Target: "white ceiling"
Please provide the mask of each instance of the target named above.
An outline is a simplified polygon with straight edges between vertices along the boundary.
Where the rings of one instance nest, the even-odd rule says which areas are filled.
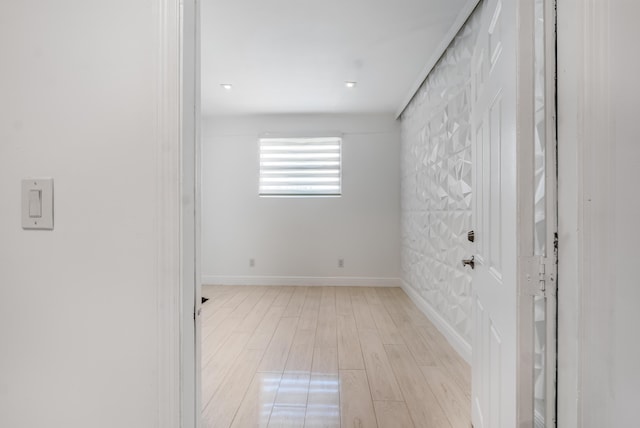
[[[439,53],[438,48],[455,25],[460,25],[460,17],[470,0],[201,0],[202,115],[231,114],[314,113],[350,113],[395,112],[408,96],[431,59]],[[356,89],[346,89],[344,81],[357,81]],[[222,83],[233,83],[233,89],[228,91],[220,87]]]

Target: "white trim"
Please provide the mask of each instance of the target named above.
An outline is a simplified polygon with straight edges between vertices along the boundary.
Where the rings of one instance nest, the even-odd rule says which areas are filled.
[[[298,276],[232,276],[202,275],[202,285],[228,285],[269,286],[289,285],[308,286],[357,286],[380,287],[396,287],[400,286],[400,278],[362,277],[320,277]]]
[[[181,256],[180,245],[180,172],[179,161],[180,157],[179,134],[180,127],[179,104],[179,67],[180,63],[179,42],[179,0],[158,0],[155,5],[157,23],[156,82],[156,142],[154,146],[155,170],[156,181],[155,196],[156,205],[154,222],[156,239],[156,249],[155,271],[157,310],[157,370],[158,428],[173,428],[181,426],[181,375],[180,318],[181,314],[180,301],[181,290],[180,271]]]
[[[585,127],[592,118],[583,119],[585,88],[584,76],[585,70],[585,48],[592,42],[587,23],[601,24],[594,16],[586,17],[584,0],[568,0],[558,2],[558,39],[557,43],[558,77],[558,225],[559,232],[558,289],[558,358],[557,425],[564,428],[579,428],[581,401],[579,391],[581,358],[580,354],[581,316],[580,312],[581,294],[580,284],[584,275],[583,250],[583,222],[582,217],[584,202],[581,172],[584,168],[582,160],[583,152],[581,141]]]
[[[612,382],[612,350],[617,339],[612,333],[616,273],[611,254],[615,254],[613,212],[615,208],[612,178],[612,156],[615,149],[614,122],[612,115],[610,56],[612,23],[610,13],[613,2],[606,0],[569,0],[558,2],[558,17],[559,187],[559,231],[558,352],[558,426],[572,428],[610,426],[616,410],[612,400],[616,392]]]
[[[444,36],[441,42],[435,50],[433,55],[430,57],[407,94],[403,98],[395,115],[397,120],[400,117],[431,72],[432,70],[473,12],[481,0],[468,0],[460,12],[451,26],[449,30]]]
[[[194,428],[200,428],[202,424],[202,390],[201,384],[202,362],[202,341],[201,334],[202,330],[201,311],[202,300],[200,275],[202,262],[201,249],[202,232],[201,227],[201,184],[202,178],[201,151],[202,147],[201,138],[201,59],[200,55],[201,49],[201,29],[200,24],[201,18],[200,9],[202,3],[198,0],[194,0],[193,31],[194,40],[193,53],[193,70],[194,124],[194,172],[193,176],[194,198],[194,247],[195,260],[193,284],[194,290],[196,318],[194,325],[195,357],[194,384],[195,388],[194,395],[195,421]]]
[[[543,415],[543,428],[545,421],[557,421],[557,369],[558,365],[557,350],[558,328],[557,321],[558,317],[557,284],[557,251],[551,251],[551,244],[558,235],[558,205],[557,112],[557,14],[556,8],[557,0],[544,0],[544,27],[545,47],[544,57],[545,65],[546,105],[545,109],[546,135],[546,173],[547,239],[548,252],[547,257],[551,259],[551,272],[555,279],[555,287],[553,281],[549,281],[551,291],[548,295],[546,306],[545,385],[545,411]],[[537,413],[533,416],[537,418]]]
[[[534,378],[535,330],[534,298],[528,288],[530,281],[540,270],[539,261],[534,255],[534,246],[535,208],[533,196],[535,185],[535,171],[534,167],[535,151],[535,16],[535,2],[530,0],[517,0],[516,17],[517,23],[515,46],[516,52],[516,131],[515,152],[516,164],[516,213],[517,218],[516,233],[516,272],[517,290],[515,306],[516,310],[515,389],[515,407],[516,426],[531,426],[534,412],[534,398],[535,382]]]
[[[197,247],[197,201],[196,196],[197,176],[197,137],[199,122],[197,100],[199,91],[198,70],[198,61],[197,0],[180,0],[179,31],[179,108],[179,154],[180,168],[178,180],[179,185],[180,229],[180,247],[181,277],[180,286],[181,306],[180,321],[181,371],[181,428],[197,428],[200,424],[201,404],[199,400],[200,359],[196,328],[196,281],[199,257]]]
[[[401,287],[413,302],[430,320],[445,337],[452,346],[467,363],[471,364],[472,352],[472,346],[421,296],[410,286],[402,280]]]

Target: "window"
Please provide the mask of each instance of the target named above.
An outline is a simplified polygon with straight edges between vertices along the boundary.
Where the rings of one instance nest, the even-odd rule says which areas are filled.
[[[338,137],[316,137],[314,138],[261,138],[259,142],[260,162],[259,196],[341,196],[341,147],[342,139]]]

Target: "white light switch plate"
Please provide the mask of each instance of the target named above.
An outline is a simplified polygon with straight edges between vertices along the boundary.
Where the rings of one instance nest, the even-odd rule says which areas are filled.
[[[53,178],[29,178],[22,180],[22,229],[35,229],[52,230],[54,227],[53,214]]]

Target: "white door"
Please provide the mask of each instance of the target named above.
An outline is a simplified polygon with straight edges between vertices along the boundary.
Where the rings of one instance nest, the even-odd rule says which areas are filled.
[[[556,297],[555,278],[556,262],[554,241],[556,229],[555,88],[554,8],[551,0],[485,0],[482,4],[480,29],[472,61],[472,112],[475,203],[473,209],[474,249],[473,300],[474,322],[473,343],[472,418],[475,428],[552,427],[555,420],[555,330]]]
[[[474,320],[472,374],[472,420],[475,428],[511,428],[516,426],[517,314],[517,255],[516,108],[516,0],[486,0],[482,5],[480,30],[472,61],[472,115],[474,162],[474,202],[473,216],[475,268],[473,272],[473,304]]]

